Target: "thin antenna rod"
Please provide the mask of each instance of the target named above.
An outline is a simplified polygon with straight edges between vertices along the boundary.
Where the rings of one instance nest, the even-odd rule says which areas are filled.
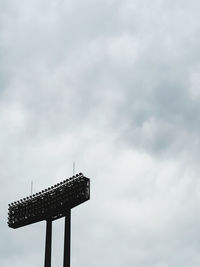
[[[33,181],[31,179],[31,197],[33,194]]]
[[[75,160],[73,163],[73,177],[75,174]]]

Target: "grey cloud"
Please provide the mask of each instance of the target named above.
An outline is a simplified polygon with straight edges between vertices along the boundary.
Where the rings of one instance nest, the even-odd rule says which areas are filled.
[[[199,266],[199,244],[197,238],[199,233],[198,198],[199,180],[198,176],[199,126],[199,103],[198,94],[195,89],[198,85],[199,65],[199,4],[195,1],[142,1],[83,1],[23,1],[19,3],[9,1],[1,3],[1,64],[0,125],[1,205],[1,252],[0,265],[7,267],[15,262],[15,266],[40,266],[43,262],[44,238],[44,223],[13,231],[7,228],[6,221],[7,203],[30,193],[30,180],[34,179],[34,190],[39,190],[56,182],[72,172],[71,163],[75,159],[77,163],[77,171],[86,170],[91,178],[91,201],[73,211],[73,239],[72,262],[73,266],[100,266],[104,265],[127,266]],[[62,261],[60,247],[62,243],[62,221],[55,225],[54,267],[60,265]]]

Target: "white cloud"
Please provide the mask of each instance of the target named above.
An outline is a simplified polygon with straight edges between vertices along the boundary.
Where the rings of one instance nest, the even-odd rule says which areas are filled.
[[[199,135],[199,36],[199,3],[195,1],[128,1],[78,1],[16,1],[1,2],[1,24],[0,113],[1,216],[3,219],[1,223],[0,265],[6,267],[12,265],[14,261],[16,266],[38,266],[43,264],[44,242],[44,223],[33,225],[23,229],[11,230],[6,226],[7,204],[30,193],[30,181],[34,179],[34,190],[40,190],[72,174],[72,162],[76,160],[77,172],[82,171],[91,178],[91,200],[83,205],[73,210],[72,247],[72,265],[75,267],[80,265],[97,267],[101,265],[151,267],[182,266],[199,266],[199,245],[197,236],[199,235],[199,162],[198,157],[200,144]],[[54,236],[53,266],[62,265],[62,236],[63,224],[62,220],[55,223]]]

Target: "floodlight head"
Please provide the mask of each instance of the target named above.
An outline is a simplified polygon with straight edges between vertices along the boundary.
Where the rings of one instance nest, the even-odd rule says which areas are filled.
[[[82,175],[78,174],[77,175],[58,184],[35,194],[29,197],[21,199],[20,201],[9,204],[9,208],[8,225],[12,228],[16,228],[44,220],[54,220],[65,216],[69,209],[70,209],[90,199],[90,179]]]

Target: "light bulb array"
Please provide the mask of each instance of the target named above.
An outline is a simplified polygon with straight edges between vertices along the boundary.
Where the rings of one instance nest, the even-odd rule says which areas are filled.
[[[20,227],[44,220],[54,220],[65,216],[68,210],[90,199],[90,179],[86,177],[81,173],[76,175],[57,184],[30,196],[19,200],[12,203],[8,205],[8,226],[12,228],[16,228]]]

